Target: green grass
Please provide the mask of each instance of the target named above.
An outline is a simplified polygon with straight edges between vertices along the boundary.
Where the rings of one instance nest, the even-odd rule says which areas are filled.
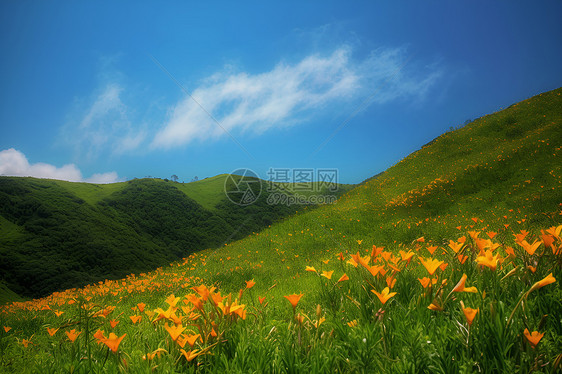
[[[53,183],[61,187],[75,195],[89,204],[93,206],[104,199],[110,197],[114,193],[121,190],[127,186],[125,182],[105,184],[77,183],[57,180],[53,180],[46,183]]]
[[[559,372],[562,358],[562,294],[559,284],[562,274],[562,191],[562,89],[558,89],[526,100],[500,112],[479,119],[458,130],[443,135],[383,173],[346,193],[336,204],[301,211],[243,239],[218,248],[196,252],[179,262],[152,272],[53,295],[45,299],[3,307],[0,311],[0,326],[12,327],[7,333],[0,329],[1,364],[4,371],[163,372],[387,372],[391,373],[512,372]],[[169,307],[165,300],[172,294],[179,297],[176,313],[187,330],[204,336],[194,347],[205,353],[188,362],[163,326],[170,320],[155,320]],[[217,287],[221,294],[244,305],[245,319],[218,309],[209,301],[204,304],[204,313],[194,308],[193,295],[200,284]],[[97,328],[125,336],[116,354],[99,344],[93,336]],[[357,252],[364,258],[372,253],[374,244],[387,252],[368,259],[368,267],[381,265],[387,274],[372,276],[366,266],[347,263]],[[421,264],[421,258],[434,258],[448,264],[431,275]],[[493,268],[479,265],[476,261],[481,251],[502,258]],[[384,305],[371,290],[380,292],[395,278],[394,295]],[[477,293],[451,292],[464,273],[467,277],[467,286],[477,287]],[[523,330],[545,333],[538,345],[532,349]],[[534,253],[513,236],[527,230],[526,241],[539,244]],[[460,302],[479,311],[470,327]],[[303,294],[295,310],[283,296]],[[547,278],[550,272],[556,280],[530,292],[535,283]],[[73,344],[64,333],[74,328],[83,332]],[[465,245],[455,254],[449,243],[465,237]],[[106,318],[93,316],[107,306],[117,307]],[[436,285],[425,289],[421,283],[424,277],[434,279]],[[145,361],[143,357],[162,348],[161,357]],[[401,259],[400,251],[414,253],[410,262]],[[47,334],[46,327],[61,328],[53,338]],[[132,315],[144,316],[139,325],[130,321]],[[244,291],[248,280],[255,280],[255,287]],[[142,302],[149,313],[141,313],[136,305]],[[320,275],[324,271],[334,271],[330,280]],[[108,323],[111,318],[120,322],[113,330]],[[336,283],[345,272],[350,280]],[[314,266],[318,272],[305,271],[306,266]],[[432,303],[444,310],[427,309]],[[65,312],[57,318],[53,310]],[[507,256],[512,247],[516,257]],[[32,342],[25,348],[23,338]],[[188,318],[193,311],[198,317]]]
[[[185,184],[178,183],[176,186],[179,190],[183,192],[188,196],[196,201],[205,208],[209,210],[215,210],[217,205],[224,199],[224,187],[227,174],[221,174],[216,176]]]

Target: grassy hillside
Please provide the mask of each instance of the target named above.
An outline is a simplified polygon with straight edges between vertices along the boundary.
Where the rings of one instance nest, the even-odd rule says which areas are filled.
[[[345,194],[336,204],[304,210],[242,240],[215,249],[193,253],[180,262],[151,272],[55,294],[43,299],[3,307],[0,312],[2,364],[7,372],[35,367],[61,370],[147,372],[429,372],[558,372],[562,366],[562,310],[560,280],[562,273],[562,88],[532,98],[475,121],[458,130],[444,134],[386,171]]]
[[[224,194],[225,174],[189,184],[184,184],[154,179],[143,179],[120,183],[100,185],[28,178],[0,177],[0,270],[2,278],[13,291],[26,296],[41,296],[57,290],[80,286],[108,278],[116,279],[130,273],[150,270],[186,256],[197,250],[216,247],[254,232],[295,211],[295,207],[267,204],[267,190],[260,197],[257,202],[249,206],[239,206],[229,201]]]

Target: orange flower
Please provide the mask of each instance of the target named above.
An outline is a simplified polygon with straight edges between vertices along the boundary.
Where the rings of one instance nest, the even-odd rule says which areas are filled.
[[[354,321],[347,322],[347,324],[349,327],[353,327],[357,326],[358,322],[357,320],[352,320]]]
[[[104,335],[104,331],[99,329],[94,334],[93,336],[98,340],[98,344],[102,343],[102,340],[105,339],[106,339]]]
[[[406,261],[409,263],[414,254],[415,253],[411,251],[407,252],[400,250],[399,253],[401,257],[402,261]]]
[[[68,337],[68,339],[72,342],[74,342],[81,333],[82,332],[78,332],[78,334],[75,329],[70,330],[72,331],[67,331],[65,332]]]
[[[493,255],[491,250],[488,250],[483,253],[483,255],[477,257],[475,261],[479,264],[477,265],[485,266],[489,268],[493,271],[495,271],[497,266],[498,261],[500,258],[499,254]]]
[[[515,238],[515,241],[518,243],[523,241],[526,236],[529,232],[524,230],[519,231],[522,233],[518,234],[514,234]]]
[[[198,293],[203,301],[206,301],[208,298],[211,292],[215,291],[215,287],[211,287],[211,289],[208,289],[203,283],[202,285],[190,288],[193,290]]]
[[[468,232],[472,239],[475,240],[477,239],[479,234],[480,234],[480,232],[474,231],[470,231]]]
[[[10,331],[12,328],[8,326],[5,326],[3,327],[6,333]]]
[[[383,304],[384,304],[392,297],[398,293],[394,292],[390,292],[389,288],[387,286],[386,289],[385,287],[381,293],[380,293],[373,289],[374,290],[371,290],[378,298],[381,302]]]
[[[542,230],[541,231],[541,238],[545,247],[547,248],[551,247],[555,240],[554,236],[547,234]]]
[[[246,281],[246,289],[248,289],[252,288],[255,284],[254,280],[252,279],[253,280]]]
[[[305,271],[313,272],[317,272],[317,271],[314,267],[310,266],[306,266]]]
[[[460,252],[458,251],[465,245],[462,243],[455,242],[451,240],[450,240],[449,243],[449,247],[456,253]]]
[[[291,294],[293,295],[284,296],[291,304],[293,308],[294,309],[295,309],[298,303],[304,294]]]
[[[433,254],[438,247],[439,246],[428,246],[427,249],[430,253],[432,256]]]
[[[60,329],[48,328],[47,326],[47,332],[48,332],[50,336],[54,336],[54,334]]]
[[[435,311],[441,311],[445,310],[443,308],[438,302],[435,301],[429,305],[428,308],[429,309]]]
[[[556,282],[556,280],[553,276],[551,272],[550,274],[543,279],[535,283],[530,290],[529,293],[535,290],[543,287],[549,284]]]
[[[101,340],[104,344],[110,348],[112,352],[116,353],[121,342],[126,335],[125,333],[123,336],[119,337],[115,334],[112,332],[107,339],[103,339]]]
[[[384,247],[376,247],[376,245],[373,245],[371,253],[371,258],[374,259],[384,250]]]
[[[427,288],[429,285],[436,284],[437,280],[438,279],[431,279],[427,277],[423,277],[425,278],[418,278],[418,280],[421,284],[424,287],[422,288]]]
[[[164,301],[167,303],[172,307],[175,307],[177,303],[180,299],[179,297],[175,297],[174,294],[172,294]]]
[[[192,304],[193,306],[199,310],[202,310],[203,308],[203,304],[201,299],[194,294],[190,294],[186,295],[187,302],[193,303]],[[186,302],[186,300],[183,301]]]
[[[143,357],[144,360],[153,360],[155,356],[156,357],[160,358],[161,354],[164,352],[168,353],[167,352],[167,351],[161,348],[159,348],[154,351],[150,353],[148,353],[144,356]]]
[[[142,313],[143,312],[146,305],[147,304],[145,304],[141,302],[142,303],[138,303],[137,306],[139,310]]]
[[[197,350],[194,350],[187,352],[183,349],[180,349],[180,351],[187,360],[188,362],[191,361],[199,355],[203,353],[202,352]]]
[[[536,241],[532,244],[530,244],[525,240],[516,243],[523,247],[528,254],[532,256],[535,252],[536,250],[542,243],[541,241]]]
[[[383,270],[383,266],[375,265],[371,267],[369,266],[367,266],[366,269],[370,272],[373,277],[377,276],[377,274]]]
[[[386,277],[386,280],[385,278],[388,287],[392,289],[394,286],[396,282],[396,278],[390,277]]]
[[[196,334],[194,335],[190,335],[186,336],[186,340],[188,344],[189,344],[192,349],[197,340],[200,340],[201,342],[201,336],[200,334]]]
[[[436,259],[430,259],[432,258],[425,259],[421,257],[420,256],[420,261],[422,264],[426,269],[430,275],[433,275],[439,266],[444,263],[444,261],[440,261]]]
[[[525,328],[524,333],[525,336],[533,349],[536,347],[544,335],[544,333],[540,334],[538,331],[534,331],[530,334],[527,328]]]
[[[465,307],[465,306],[462,300],[461,302],[461,306],[463,310],[463,312],[469,325],[470,326],[471,326],[475,317],[479,310],[480,309],[476,309]]]
[[[466,292],[477,293],[477,291],[476,287],[465,287],[465,283],[468,275],[464,274],[463,275],[461,278],[461,279],[453,289],[452,292]]]
[[[323,271],[321,275],[322,276],[330,280],[334,271]]]
[[[341,278],[337,281],[337,283],[349,280],[349,277],[344,273]]]
[[[172,340],[176,341],[177,339],[180,335],[185,329],[186,328],[181,326],[183,325],[174,325],[170,326],[166,323],[164,326],[170,335],[172,339]]]
[[[113,319],[113,320],[110,321],[110,324],[112,328],[115,328],[119,322],[119,321]]]
[[[367,268],[370,266],[368,264],[370,260],[370,256],[361,257],[359,252],[356,252],[358,253],[354,255],[352,254],[351,256],[355,263],[360,264],[364,267]]]
[[[138,315],[134,315],[129,317],[133,323],[133,324],[137,324],[138,323],[142,320],[142,316]]]
[[[263,305],[263,301],[264,302],[266,298],[265,296],[263,297],[258,296],[258,299],[260,303],[260,305]]]

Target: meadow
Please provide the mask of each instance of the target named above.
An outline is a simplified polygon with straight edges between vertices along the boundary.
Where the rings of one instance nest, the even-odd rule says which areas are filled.
[[[3,372],[240,372],[297,373],[304,372],[470,373],[475,372],[560,372],[562,364],[562,293],[559,284],[562,273],[562,161],[562,90],[558,88],[476,120],[460,129],[444,134],[386,171],[344,194],[335,204],[300,209],[297,213],[243,239],[216,249],[201,250],[163,268],[51,294],[45,298],[7,304],[0,308],[0,367]]]

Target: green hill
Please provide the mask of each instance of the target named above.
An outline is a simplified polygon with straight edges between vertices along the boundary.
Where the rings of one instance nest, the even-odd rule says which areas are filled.
[[[195,251],[219,246],[252,233],[295,211],[294,207],[286,205],[272,205],[267,203],[268,192],[264,191],[256,202],[248,206],[240,206],[228,201],[224,192],[226,174],[187,184],[155,179],[141,179],[120,183],[101,185],[16,177],[0,177],[0,273],[9,288],[21,295],[37,297],[58,290],[80,286],[108,278],[120,278],[130,273],[148,271],[186,256]]]
[[[112,372],[277,372],[281,373],[322,372],[454,373],[459,372],[559,372],[562,362],[562,292],[559,283],[562,278],[562,88],[533,97],[441,136],[381,174],[370,179],[343,195],[335,204],[302,210],[227,246],[192,253],[178,263],[116,281],[111,280],[29,301],[0,307],[0,347],[2,351],[0,363],[7,372],[69,371]],[[126,235],[154,234],[154,240],[165,241],[165,233],[155,233],[157,221],[174,227],[165,213],[146,208],[177,194],[179,190],[162,181],[133,181],[96,203],[95,208],[129,229]],[[21,223],[5,211],[6,230],[15,242],[37,228]],[[48,220],[55,208],[26,199],[19,209],[27,215]],[[74,200],[76,210],[90,208],[80,199],[57,190],[55,201]],[[26,196],[24,189],[50,190],[27,179],[25,187],[15,184],[16,196]],[[182,203],[187,207],[194,200],[186,199]],[[216,203],[217,212],[225,209]]]
[[[229,285],[232,279],[255,279],[266,284],[276,284],[288,293],[314,285],[303,285],[302,275],[304,264],[317,266],[319,261],[332,258],[339,252],[352,253],[370,248],[374,244],[397,250],[400,243],[409,243],[422,236],[430,243],[441,245],[459,234],[475,228],[497,232],[499,240],[513,240],[513,234],[523,230],[534,231],[561,224],[562,218],[562,89],[556,89],[513,105],[502,111],[484,116],[457,130],[445,133],[376,177],[368,180],[345,194],[333,205],[327,205],[311,211],[304,210],[263,231],[220,250],[201,252],[209,274],[216,274],[209,279]],[[226,257],[237,258],[242,252],[243,264],[231,263],[238,270],[225,274],[222,263]]]

